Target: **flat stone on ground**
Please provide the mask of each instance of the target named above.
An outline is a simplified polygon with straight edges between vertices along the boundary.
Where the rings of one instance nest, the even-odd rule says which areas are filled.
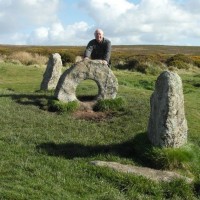
[[[153,169],[145,167],[141,167],[130,165],[126,165],[115,162],[99,161],[91,161],[91,164],[96,165],[94,166],[107,167],[113,169],[119,172],[130,173],[131,173],[138,176],[142,176],[148,179],[159,182],[161,181],[168,182],[172,181],[175,179],[184,179],[187,183],[191,183],[193,180],[193,179],[186,177],[174,172],[170,171],[166,171]]]

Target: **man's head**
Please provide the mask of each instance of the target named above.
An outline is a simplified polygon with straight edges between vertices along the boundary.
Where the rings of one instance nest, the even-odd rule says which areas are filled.
[[[101,29],[96,29],[96,31],[94,32],[95,40],[96,38],[97,42],[101,43],[99,42],[102,42],[104,33],[103,32]]]

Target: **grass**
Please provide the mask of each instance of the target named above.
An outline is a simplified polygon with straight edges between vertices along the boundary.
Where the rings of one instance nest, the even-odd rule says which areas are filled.
[[[32,66],[17,65],[10,63],[1,63],[0,74],[1,74],[0,79],[1,88],[7,89],[7,90],[24,92],[29,91],[27,92],[34,91],[40,88],[40,80],[41,82],[43,78],[42,76],[44,72],[44,69],[42,68],[35,67],[34,65]]]
[[[200,95],[198,83],[200,83],[200,73],[181,73],[184,87],[185,109],[189,128],[188,145],[181,150],[174,151],[170,149],[164,151],[150,146],[146,136],[147,126],[150,108],[149,99],[153,91],[155,81],[157,77],[152,75],[145,75],[140,73],[118,70],[114,72],[119,82],[119,96],[126,100],[126,109],[119,111],[110,119],[98,122],[76,119],[69,113],[63,113],[51,112],[41,109],[41,101],[47,102],[52,99],[53,91],[49,92],[38,91],[45,69],[32,66],[17,65],[6,63],[0,63],[0,70],[0,160],[0,199],[59,199],[80,200],[127,199],[200,199],[200,160],[199,156],[200,142],[199,132],[200,110]],[[195,178],[195,183],[188,184],[182,180],[175,180],[170,183],[157,183],[135,175],[121,173],[105,168],[99,168],[89,164],[93,160],[115,161],[122,163],[143,166],[150,166],[154,168],[168,168]],[[87,91],[91,83],[87,83],[77,90],[77,95],[84,94],[83,90]],[[96,89],[93,84],[90,89],[89,94],[96,94]],[[163,164],[175,162],[174,165],[167,166]],[[147,156],[150,151],[152,156],[148,161]],[[175,165],[179,160],[180,165]]]
[[[74,111],[78,110],[79,106],[78,101],[74,101],[66,103],[62,102],[58,100],[49,100],[47,104],[48,107],[49,112],[50,111],[59,112],[76,112]],[[44,105],[45,107],[46,105],[46,104]]]
[[[120,111],[124,110],[126,102],[125,101],[125,100],[119,97],[116,97],[118,98],[112,99],[98,100],[94,108],[95,111],[118,111],[122,110]]]
[[[77,86],[76,90],[76,94],[77,98],[81,100],[81,99],[88,98],[94,99],[97,95],[98,97],[98,87],[96,82],[92,80],[88,79],[88,80],[81,81],[79,85]]]

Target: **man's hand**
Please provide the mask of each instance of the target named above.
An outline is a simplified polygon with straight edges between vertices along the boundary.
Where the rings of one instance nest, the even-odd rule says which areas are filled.
[[[89,57],[85,57],[83,60],[83,62],[89,63],[87,62],[91,59]]]
[[[86,60],[86,61],[90,59],[87,57],[85,57],[84,60]]]
[[[108,62],[106,60],[102,60],[102,64],[106,64],[107,66]]]

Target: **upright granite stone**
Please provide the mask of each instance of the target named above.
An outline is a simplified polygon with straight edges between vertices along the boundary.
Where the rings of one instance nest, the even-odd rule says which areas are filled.
[[[151,105],[151,109],[148,127],[148,137],[152,144],[156,146],[165,147],[172,147],[176,148],[184,145],[187,141],[187,130],[188,132],[187,122],[185,117],[184,106],[184,99],[183,92],[182,83],[181,79],[178,74],[173,72],[165,71],[161,73],[156,82],[155,89],[151,97],[150,103]]]
[[[43,80],[40,87],[41,90],[48,90],[55,89],[62,72],[62,63],[61,56],[57,53],[53,53],[49,58],[48,64],[47,65],[46,70],[43,76]]]
[[[83,60],[85,61],[75,63],[72,67],[65,71],[60,78],[55,91],[55,97],[59,100],[64,102],[77,101],[78,101],[77,97],[76,96],[76,89],[80,82],[87,79],[90,79],[95,81],[98,87],[98,94],[96,98],[97,99],[114,99],[116,96],[118,88],[118,83],[117,79],[111,70],[106,64],[101,64],[103,63],[99,60]]]

